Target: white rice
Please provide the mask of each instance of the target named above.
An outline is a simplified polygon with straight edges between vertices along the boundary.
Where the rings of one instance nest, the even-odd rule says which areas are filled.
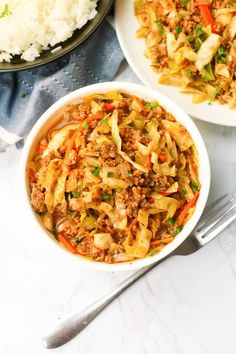
[[[96,7],[98,0],[8,0],[0,0],[0,62],[6,61],[9,62],[14,55],[20,55],[23,60],[28,61],[34,61],[40,54],[43,50],[48,49],[52,46],[64,41],[72,36],[73,32],[86,24],[88,20],[92,19],[97,15]]]

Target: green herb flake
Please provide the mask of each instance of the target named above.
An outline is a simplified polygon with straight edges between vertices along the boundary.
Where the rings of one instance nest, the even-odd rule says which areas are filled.
[[[107,193],[104,193],[102,196],[102,201],[109,201],[111,199],[111,195]]]
[[[156,24],[160,26],[163,22],[161,19],[159,19],[155,21]]]
[[[98,177],[100,174],[100,168],[97,166],[93,168],[92,172],[94,176]]]
[[[29,93],[25,92],[21,94],[20,97],[22,99],[26,98],[28,95],[28,94]]]
[[[157,106],[157,102],[153,101],[154,102],[146,102],[145,104],[146,108],[151,109],[155,108]]]
[[[164,35],[165,32],[164,27],[161,27],[158,32],[159,32],[159,33],[161,36]]]
[[[89,125],[87,121],[84,121],[82,124],[83,128],[89,129]]]
[[[178,26],[175,28],[175,32],[178,34],[180,34],[182,32],[182,28],[179,26]]]
[[[187,71],[186,69],[186,76],[189,78],[193,77],[192,76],[192,72],[189,68]]]
[[[189,3],[190,0],[181,0],[181,2],[185,4]]]
[[[128,174],[133,174],[132,170],[128,170]]]
[[[172,233],[175,235],[179,234],[182,230],[183,227],[181,226],[176,226],[173,231]]]
[[[109,171],[107,173],[107,177],[112,177],[113,176],[113,172]]]
[[[76,244],[78,244],[82,242],[82,239],[73,239],[73,242]]]
[[[80,194],[79,192],[76,191],[72,192],[73,199],[74,198],[79,198]]]
[[[152,256],[156,255],[157,251],[157,249],[153,249],[149,254],[149,257],[154,257]]]
[[[187,194],[187,190],[183,189],[180,191],[180,192],[182,196],[188,195]]]
[[[220,47],[219,49],[218,47],[217,53],[216,51],[215,58],[216,62],[224,64],[227,63],[227,58],[228,50],[222,47]]]
[[[193,191],[195,192],[199,190],[199,186],[197,182],[193,182],[191,185]]]
[[[171,217],[167,219],[167,225],[169,226],[173,226],[175,222],[175,218],[173,217]]]

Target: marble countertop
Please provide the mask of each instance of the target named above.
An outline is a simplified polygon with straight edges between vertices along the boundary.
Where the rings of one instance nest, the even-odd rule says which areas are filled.
[[[236,224],[234,223],[212,242],[193,255],[185,257],[174,257],[163,263],[139,281],[116,300],[104,311],[77,337],[66,345],[52,352],[58,354],[71,353],[106,354],[236,354],[235,332],[236,314]],[[0,184],[1,188],[0,223],[0,354],[44,354],[50,352],[42,347],[41,337],[48,326],[71,310],[84,306],[126,277],[129,273],[105,273],[79,268],[74,262],[67,261],[52,248],[48,249],[47,244],[28,226],[21,209],[18,191],[19,187],[17,175],[21,150],[11,147],[4,153],[0,153]],[[206,143],[210,158],[212,171],[212,185],[210,198],[213,199],[226,192],[236,195],[236,129],[217,126],[196,121]],[[116,79],[138,82],[138,80],[125,63]]]

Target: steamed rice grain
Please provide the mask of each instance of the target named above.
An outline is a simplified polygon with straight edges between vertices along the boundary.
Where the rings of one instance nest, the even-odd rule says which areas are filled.
[[[75,30],[84,26],[87,22],[95,17],[97,13],[96,8],[98,0],[8,0],[0,0],[0,62],[7,61],[9,63],[14,55],[20,55],[22,60],[29,61],[34,61],[40,54],[44,50],[48,49],[53,46],[70,38]]]

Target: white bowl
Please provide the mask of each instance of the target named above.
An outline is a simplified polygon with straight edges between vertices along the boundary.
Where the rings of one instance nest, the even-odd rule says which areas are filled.
[[[35,230],[34,234],[41,236],[45,235],[45,239],[49,240],[48,247],[54,247],[55,251],[61,252],[77,262],[79,266],[87,266],[95,270],[118,271],[131,270],[147,266],[159,261],[164,258],[178,247],[191,233],[201,216],[207,201],[210,185],[210,168],[208,156],[206,148],[202,138],[197,128],[191,118],[175,103],[167,97],[152,89],[139,85],[121,82],[109,82],[96,84],[79,89],[63,97],[50,107],[39,119],[31,131],[24,146],[20,167],[20,171],[22,198],[26,211],[27,223],[33,226]],[[28,181],[26,175],[26,170],[28,163],[33,156],[36,145],[42,137],[58,120],[58,113],[63,109],[66,104],[78,101],[82,97],[95,93],[103,93],[112,90],[118,90],[128,94],[135,95],[148,101],[157,100],[162,107],[173,115],[189,132],[194,142],[199,154],[199,179],[201,184],[201,188],[195,211],[193,215],[185,225],[183,229],[170,244],[166,245],[161,252],[151,257],[119,264],[109,264],[98,262],[93,262],[78,255],[71,254],[67,251],[56,241],[52,237],[50,233],[45,230],[41,223],[40,218],[34,211],[30,202],[30,198]]]

